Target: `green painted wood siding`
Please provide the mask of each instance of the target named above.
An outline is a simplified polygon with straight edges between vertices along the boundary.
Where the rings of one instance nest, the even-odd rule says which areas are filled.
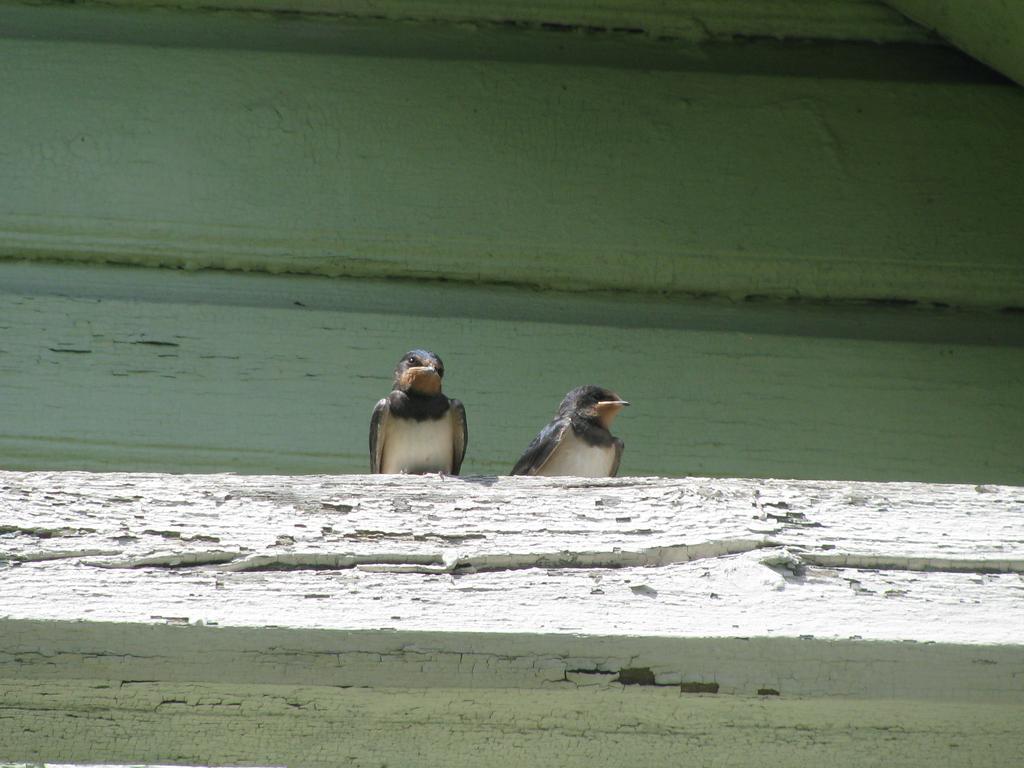
[[[601,289],[817,299],[902,299],[997,307],[1024,305],[1024,218],[1020,214],[1024,157],[1024,90],[1001,82],[981,81],[968,65],[909,66],[904,49],[810,48],[796,63],[755,45],[729,53],[625,35],[570,36],[512,29],[317,23],[214,15],[2,7],[0,102],[18,107],[1,110],[0,255],[367,277],[403,276],[520,284],[560,289]]]
[[[293,473],[365,471],[368,411],[387,390],[394,361],[410,346],[429,346],[448,363],[447,389],[467,403],[471,432],[467,473],[505,473],[568,388],[587,381],[613,387],[635,403],[616,427],[627,444],[622,473],[1024,483],[1024,333],[1023,306],[1024,93],[952,51],[933,46],[698,45],[622,33],[562,34],[489,25],[402,24],[288,16],[0,4],[0,136],[0,389],[0,467]],[[134,270],[115,263],[197,270]]]
[[[509,289],[123,268],[0,264],[0,392],[0,468],[39,468],[292,473],[368,471],[367,434],[371,407],[390,387],[392,367],[404,350],[421,344],[438,352],[446,362],[446,389],[465,403],[471,431],[465,473],[505,473],[569,388],[590,381],[614,388],[635,404],[618,419],[615,430],[626,441],[623,475],[712,475],[1024,483],[1024,323],[1022,317],[906,309],[795,307],[544,294]]]
[[[690,42],[729,41],[736,37],[810,40],[849,40],[875,43],[936,42],[927,31],[876,0],[669,0],[616,0],[607,3],[590,0],[480,0],[470,3],[459,0],[262,0],[104,0],[103,6],[130,9],[156,8],[207,13],[230,11],[277,16],[293,21],[301,17],[321,23],[341,21],[347,23],[357,19],[455,23],[464,25],[513,24],[522,27],[546,25],[564,30],[625,30]]]

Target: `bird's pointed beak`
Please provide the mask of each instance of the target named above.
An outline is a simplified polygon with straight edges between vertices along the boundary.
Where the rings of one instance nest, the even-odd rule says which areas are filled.
[[[412,375],[416,377],[427,375],[439,375],[439,374],[436,368],[432,366],[413,366],[408,368],[408,372]]]
[[[407,377],[407,388],[411,388],[427,394],[435,394],[441,391],[441,378],[437,369],[432,366],[414,366],[407,369],[405,376]]]
[[[597,401],[595,409],[599,419],[605,428],[610,428],[611,423],[622,408],[630,404],[626,401],[618,399],[615,400]]]

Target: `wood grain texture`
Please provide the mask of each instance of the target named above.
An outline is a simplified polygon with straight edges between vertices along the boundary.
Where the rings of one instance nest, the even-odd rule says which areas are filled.
[[[453,765],[522,765],[678,765],[681,759],[741,766],[821,764],[843,754],[842,765],[918,766],[924,758],[949,766],[1009,765],[1024,745],[1019,725],[1024,709],[1021,591],[1024,560],[1021,488],[697,480],[386,477],[315,478],[1,473],[0,478],[0,606],[0,751],[8,760],[298,766],[407,764],[427,750]],[[821,555],[860,557],[862,568],[813,564]]]
[[[597,383],[619,392],[634,404],[616,422],[615,433],[626,441],[621,475],[720,475],[847,479],[1024,483],[1020,436],[1024,431],[1024,323],[1019,316],[881,308],[778,307],[753,304],[654,301],[620,296],[575,296],[478,287],[92,267],[0,264],[0,414],[0,467],[13,469],[290,473],[368,472],[367,434],[372,405],[389,390],[394,363],[406,350],[424,345],[446,361],[445,391],[466,404],[470,434],[465,473],[505,474],[567,391],[582,383]]]
[[[286,478],[268,477],[7,473],[0,475],[0,505],[5,520],[0,595],[8,618],[144,622],[176,620],[233,625],[482,632],[551,632],[686,636],[802,636],[980,643],[1017,643],[1024,616],[1018,593],[1024,584],[1024,499],[1019,488],[727,480],[464,478],[381,476]]]
[[[794,69],[760,62],[757,49],[717,72],[714,53],[627,36],[602,55],[604,42],[512,29],[424,29],[396,48],[385,32],[272,20],[214,18],[173,35],[135,38],[137,29],[173,27],[175,14],[142,15],[135,23],[92,21],[95,35],[59,31],[76,27],[77,9],[62,6],[0,38],[5,69],[0,98],[19,107],[0,114],[8,148],[0,156],[0,256],[374,277],[403,276],[561,288],[824,299],[900,299],[999,307],[1022,305],[1024,275],[1017,252],[1024,232],[1018,201],[1024,165],[1024,93],[1006,84],[901,78],[884,49],[856,72],[835,73],[833,63],[848,54],[818,49]]]

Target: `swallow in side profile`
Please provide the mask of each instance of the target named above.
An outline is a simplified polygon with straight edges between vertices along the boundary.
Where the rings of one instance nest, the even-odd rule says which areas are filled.
[[[562,401],[553,420],[545,426],[529,445],[512,470],[511,475],[525,475],[601,477],[612,477],[617,474],[624,446],[623,441],[610,433],[609,428],[612,421],[621,409],[629,404],[612,391],[593,385],[584,385],[571,390]]]
[[[369,440],[371,472],[388,474],[403,473],[417,474],[436,472],[458,475],[465,455],[468,433],[464,407],[460,401],[448,398],[441,391],[444,367],[440,358],[429,350],[415,349],[403,355],[394,372],[393,392],[377,402],[371,417]]]

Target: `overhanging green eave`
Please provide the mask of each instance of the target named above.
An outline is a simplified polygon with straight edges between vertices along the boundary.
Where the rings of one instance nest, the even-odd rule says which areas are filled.
[[[1024,306],[1024,222],[1018,209],[1024,168],[1024,93],[947,45],[917,45],[922,30],[879,2],[628,3],[622,9],[571,2],[524,5],[511,24],[499,24],[512,5],[478,4],[468,25],[454,3],[277,1],[252,14],[253,1],[111,0],[104,4],[0,4],[0,97],[10,108],[1,111],[0,257],[369,278],[406,278],[521,285],[557,290],[714,295],[735,299],[890,300],[1002,309]],[[700,36],[659,35],[665,22],[699,19]],[[902,33],[868,34],[869,18]]]
[[[887,0],[888,4],[982,61],[1024,85],[1024,4],[1018,0]]]

